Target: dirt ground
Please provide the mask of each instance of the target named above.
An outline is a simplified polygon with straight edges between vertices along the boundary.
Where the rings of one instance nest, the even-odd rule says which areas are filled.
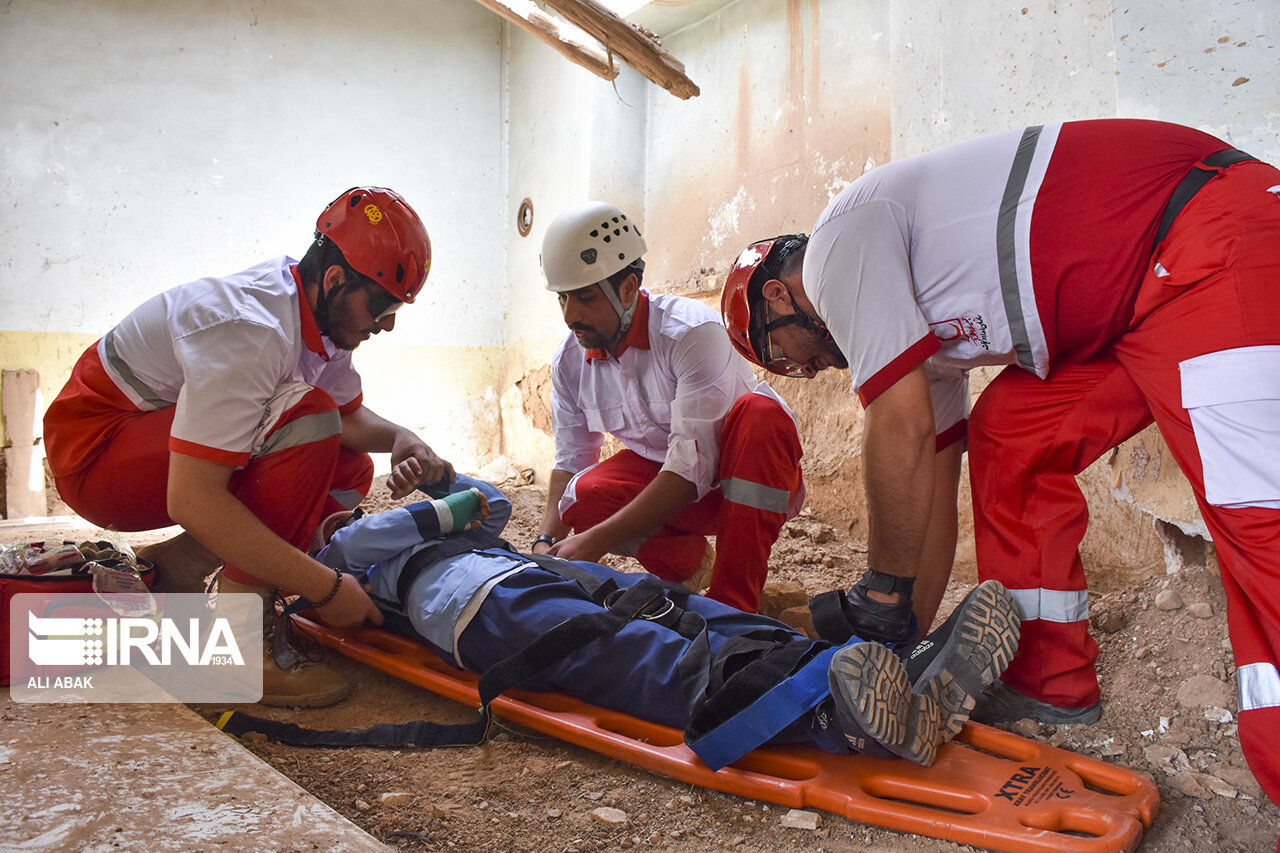
[[[296,749],[250,737],[245,746],[375,837],[400,850],[584,851],[630,849],[691,853],[703,851],[950,851],[976,848],[870,827],[824,813],[816,829],[791,828],[782,822],[789,809],[681,784],[512,725],[483,747],[432,750]],[[1234,674],[1224,618],[1225,601],[1211,556],[1207,566],[1115,587],[1107,577],[1091,577],[1094,632],[1099,642],[1105,711],[1101,723],[1091,726],[1040,726],[1026,721],[1009,727],[1020,734],[1132,769],[1155,780],[1161,795],[1160,811],[1140,850],[1272,851],[1280,828],[1280,810],[1263,796],[1244,763],[1236,733]],[[473,718],[469,709],[329,653],[326,659],[354,682],[352,696],[334,708],[315,710],[244,708],[250,712],[315,728],[356,728],[378,723],[424,719],[463,723]],[[809,594],[851,584],[865,567],[865,557],[840,530],[807,513],[787,524],[773,554],[771,582],[800,584]],[[544,492],[535,486],[506,486],[515,508],[507,537],[518,544],[530,541],[542,512]],[[954,576],[941,612],[947,612],[975,582],[974,576]],[[623,823],[604,823],[591,814],[608,806],[626,815]],[[378,482],[367,508],[389,507]],[[195,706],[209,720],[223,709]]]

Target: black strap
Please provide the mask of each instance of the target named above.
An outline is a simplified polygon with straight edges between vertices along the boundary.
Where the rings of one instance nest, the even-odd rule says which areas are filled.
[[[1158,245],[1164,240],[1177,216],[1194,195],[1210,181],[1221,170],[1240,162],[1257,159],[1238,149],[1227,149],[1206,156],[1189,171],[1174,189],[1164,210],[1154,244]]]
[[[464,552],[494,548],[512,550],[507,542],[500,537],[481,528],[458,531],[445,536],[414,553],[404,565],[397,580],[397,604],[401,607],[405,607],[409,590],[414,581],[425,568],[437,562]]]

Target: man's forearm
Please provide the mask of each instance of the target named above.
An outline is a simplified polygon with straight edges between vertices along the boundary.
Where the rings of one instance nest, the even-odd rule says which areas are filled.
[[[659,529],[672,517],[698,498],[695,484],[669,471],[660,471],[658,475],[633,499],[613,515],[593,528],[596,541],[606,553],[632,540],[646,537]]]
[[[323,598],[333,585],[333,573],[274,533],[226,488],[231,468],[171,453],[168,507],[171,518],[217,556],[270,585],[301,594],[314,601]]]
[[[551,536],[558,540],[566,537],[571,529],[562,521],[559,511],[559,503],[573,475],[567,471],[559,469],[553,469],[549,476],[547,500],[543,520],[538,532]]]
[[[927,384],[922,370],[918,369],[882,393],[867,407],[863,441],[864,474],[868,504],[869,526],[868,563],[877,572],[904,577],[916,577],[929,529],[934,499],[936,440]]]

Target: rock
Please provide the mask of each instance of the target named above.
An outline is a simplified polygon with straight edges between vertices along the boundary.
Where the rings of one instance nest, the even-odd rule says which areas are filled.
[[[1208,774],[1201,773],[1195,776],[1200,785],[1216,795],[1227,798],[1236,798],[1239,792],[1232,786],[1223,780]]]
[[[357,798],[354,803],[356,808],[360,811],[369,811],[372,807],[370,804],[362,799]]]
[[[781,818],[781,825],[785,827],[812,831],[821,826],[822,820],[821,815],[815,812],[791,809]]]
[[[1180,706],[1188,708],[1198,708],[1208,706],[1224,708],[1232,704],[1233,691],[1226,683],[1209,675],[1199,674],[1186,679],[1177,689],[1177,701]]]
[[[787,608],[773,617],[778,620],[813,639],[817,639],[817,632],[813,625],[811,613],[807,604]]]
[[[1240,767],[1223,762],[1215,764],[1210,768],[1215,776],[1219,777],[1222,781],[1236,789],[1239,794],[1257,801],[1262,800],[1264,796],[1260,785],[1250,771],[1245,767]]]
[[[590,791],[585,796],[586,798],[593,801],[597,801],[603,798],[604,794],[600,791]]]
[[[562,815],[561,809],[556,808],[552,808],[547,810],[547,818],[552,820],[559,819]]]
[[[405,804],[410,801],[411,797],[410,792],[386,792],[379,795],[379,802],[383,805],[392,806]]]
[[[761,592],[759,613],[777,617],[773,615],[791,607],[808,605],[809,595],[803,586],[795,582],[789,581],[774,581],[765,584]]]
[[[1110,610],[1098,614],[1093,621],[1095,628],[1103,633],[1112,634],[1122,630],[1125,624],[1123,613],[1117,610]]]
[[[1154,744],[1143,748],[1144,756],[1152,766],[1171,776],[1193,772],[1189,759],[1183,751],[1175,747],[1162,744]]]
[[[1040,725],[1038,721],[1031,719],[1023,719],[1014,722],[1011,726],[1012,731],[1020,736],[1033,739],[1039,734]]]
[[[1204,709],[1204,715],[1206,720],[1219,723],[1230,723],[1233,719],[1233,715],[1229,710],[1215,706],[1206,706]]]
[[[1155,605],[1157,609],[1164,611],[1170,611],[1177,610],[1183,607],[1183,602],[1179,594],[1174,590],[1166,590],[1162,591],[1155,596]]]
[[[590,814],[593,820],[606,825],[615,827],[625,825],[628,820],[626,813],[619,809],[610,807],[599,807],[592,810]]]
[[[1188,773],[1183,773],[1173,777],[1169,781],[1170,786],[1186,796],[1199,799],[1212,799],[1214,795],[1199,782],[1196,777],[1202,774]]]
[[[1192,615],[1198,618],[1205,619],[1209,619],[1213,617],[1213,610],[1211,605],[1206,602],[1197,602],[1188,606],[1187,610]]]

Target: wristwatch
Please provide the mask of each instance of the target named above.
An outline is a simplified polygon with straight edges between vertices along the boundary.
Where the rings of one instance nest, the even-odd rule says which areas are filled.
[[[534,548],[539,544],[546,544],[553,547],[559,540],[555,537],[546,533],[542,533],[536,537],[533,543]]]

